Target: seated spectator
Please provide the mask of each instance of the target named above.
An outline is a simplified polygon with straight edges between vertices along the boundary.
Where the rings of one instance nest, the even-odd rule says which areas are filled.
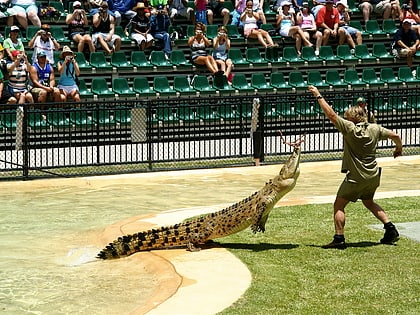
[[[306,37],[302,29],[298,26],[296,24],[294,15],[290,12],[291,3],[287,1],[283,1],[281,9],[282,8],[281,12],[279,12],[278,17],[276,23],[277,27],[279,27],[279,33],[281,36],[294,38],[296,41],[296,49],[298,53],[300,53],[302,42],[302,40],[305,46],[312,46],[312,43]]]
[[[80,74],[80,70],[77,62],[72,51],[69,46],[64,46],[62,51],[60,55],[60,59],[57,66],[58,68],[58,72],[60,75],[58,86],[63,100],[71,99],[76,102],[80,101],[80,97],[79,90],[77,83],[77,78]]]
[[[257,14],[259,18],[256,20],[260,20],[262,24],[266,24],[267,23],[266,18],[264,12],[264,0],[251,0],[253,3],[253,7],[252,5],[253,12]],[[248,3],[249,0],[246,2]]]
[[[4,49],[2,45],[0,43],[0,60],[1,64],[0,75],[0,104],[13,104],[17,103],[17,99],[12,95],[11,95],[9,91],[5,85],[4,79],[5,79],[4,75],[4,70],[7,72],[7,65],[2,62],[6,61],[3,59]],[[5,69],[3,69],[3,64],[6,65]],[[7,75],[8,77],[8,72]]]
[[[115,34],[115,18],[108,13],[108,5],[106,1],[102,1],[101,5],[98,12],[93,17],[93,28],[92,35],[93,43],[96,48],[102,47],[108,55],[115,51],[119,51],[121,46],[121,37]]]
[[[375,14],[382,15],[382,19],[390,19],[393,10],[395,11],[399,11],[399,4],[397,0],[384,0],[380,1],[376,0],[359,0],[359,4],[358,9],[362,12],[363,18],[363,23],[369,20],[373,11]],[[399,15],[394,13],[397,17]]]
[[[137,13],[130,21],[126,27],[126,33],[131,27],[131,39],[135,40],[140,49],[144,51],[145,49],[150,47],[153,43],[154,39],[150,32],[150,23],[149,19],[145,14],[145,6],[143,2],[138,2],[136,6],[132,9]]]
[[[77,43],[77,48],[78,52],[83,52],[86,44],[88,47],[90,52],[95,52],[95,47],[91,36],[87,31],[89,24],[86,11],[83,9],[80,1],[74,1],[73,4],[73,12],[68,14],[66,17],[66,23],[68,26],[68,35],[69,39]]]
[[[55,86],[55,82],[54,67],[48,61],[46,52],[41,50],[36,55],[37,60],[32,66],[30,72],[30,78],[33,86],[31,90],[35,102],[44,103],[53,101],[58,102],[64,101],[64,95],[62,96],[59,89]]]
[[[194,0],[195,10],[195,19],[196,23],[202,23],[206,25],[208,24],[207,16],[208,12],[207,6],[208,4],[208,0]],[[209,11],[211,11],[210,8]]]
[[[13,60],[16,59],[12,56],[12,52],[16,50],[21,52],[24,53],[25,51],[24,45],[21,39],[20,38],[20,31],[19,27],[15,26],[11,26],[10,32],[9,34],[9,38],[5,39],[3,43],[3,47],[4,47],[6,53],[5,57],[9,59],[9,60]]]
[[[252,0],[248,0],[246,3],[246,8],[241,16],[241,20],[244,26],[244,34],[245,38],[250,38],[257,39],[261,45],[262,45],[266,48],[276,46],[268,32],[264,30],[258,28],[257,22],[260,16],[252,10],[253,4]]]
[[[214,16],[218,16],[222,17],[222,25],[227,25],[229,22],[230,15],[230,11],[226,8],[223,5],[223,4],[225,0],[210,0],[208,1],[207,10],[207,16],[208,22],[209,24],[213,24],[214,18]]]
[[[11,2],[13,6],[12,8],[16,11],[16,18],[20,25],[25,29],[27,28],[28,24],[28,20],[31,21],[31,22],[34,26],[41,27],[41,22],[38,15],[38,8],[35,0],[12,0]]]
[[[16,99],[18,104],[33,103],[33,97],[28,88],[28,73],[31,66],[25,53],[15,49],[12,53],[12,61],[8,62],[7,67],[8,72],[9,76],[8,90],[11,95]]]
[[[339,40],[339,45],[343,45],[346,40],[351,49],[354,49],[356,44],[358,45],[362,44],[362,36],[361,32],[357,29],[349,25],[350,20],[350,16],[347,10],[348,6],[344,1],[339,1],[336,3],[336,7],[339,13],[339,27],[345,31],[345,37],[340,37],[341,43]]]
[[[219,70],[216,62],[212,56],[208,55],[206,48],[212,45],[209,39],[205,36],[206,26],[201,23],[197,23],[194,28],[195,35],[190,37],[188,40],[188,45],[191,49],[191,55],[192,63],[198,65],[205,65],[212,74],[216,74]]]
[[[7,24],[5,25],[11,26],[13,25],[14,17],[17,13],[9,4],[9,0],[0,0],[0,20],[6,19],[6,23],[3,23],[3,20],[2,23],[3,24]],[[1,34],[0,37],[2,37]]]
[[[242,13],[243,13],[246,7],[246,0],[235,0],[235,9],[232,13],[232,18],[231,25],[235,25],[239,28],[243,28],[243,24],[241,20]]]
[[[419,35],[420,33],[420,19],[418,7],[417,0],[406,0],[402,6],[401,9],[399,19],[402,23],[402,21],[407,20],[411,21],[412,27],[412,29],[416,31]]]
[[[311,38],[316,40],[315,49],[315,53],[318,57],[320,47],[322,43],[322,33],[318,31],[316,26],[315,19],[309,8],[308,2],[303,2],[302,6],[301,11],[297,13],[296,18],[296,22],[302,30],[306,39],[310,40]]]
[[[315,20],[316,19],[318,12],[322,7],[324,7],[325,2],[324,0],[320,1],[322,0],[313,0],[313,5],[311,11],[314,16]]]
[[[173,21],[176,16],[182,16],[188,20],[191,24],[195,24],[195,16],[194,9],[190,7],[187,6],[187,0],[168,0],[167,2],[170,19]]]
[[[109,9],[114,15],[115,19],[115,23],[116,25],[120,25],[121,24],[121,20],[123,15],[129,20],[133,18],[136,14],[136,12],[132,9],[136,4],[136,0],[108,0]]]
[[[47,59],[48,63],[52,65],[56,64],[55,63],[54,56],[54,50],[60,50],[60,45],[56,39],[52,37],[50,30],[50,26],[47,24],[43,24],[40,29],[33,37],[28,43],[29,48],[33,49],[32,63],[36,63],[38,61],[37,56],[40,51],[45,52]]]
[[[407,65],[412,68],[413,64],[413,60],[412,62],[413,57],[416,53],[419,48],[419,42],[420,44],[419,38],[417,32],[411,29],[411,20],[404,20],[400,29],[396,33],[394,37],[393,43],[391,45],[392,54],[398,58],[406,58]]]
[[[155,40],[161,40],[163,43],[163,50],[167,59],[169,59],[171,52],[172,52],[170,35],[168,34],[170,24],[171,24],[169,16],[165,6],[160,4],[157,7],[156,14],[152,14],[150,18],[150,27],[151,33]]]
[[[344,42],[345,35],[345,31],[343,29],[339,29],[339,14],[338,9],[334,8],[334,4],[333,0],[326,0],[325,6],[319,9],[316,19],[317,28],[323,35],[323,40],[322,45],[326,46],[328,43],[330,37],[336,38],[340,42]]]
[[[224,74],[228,79],[232,78],[230,76],[233,65],[232,60],[228,57],[228,52],[230,48],[230,40],[228,37],[227,30],[225,26],[220,26],[218,29],[218,34],[213,40],[213,57],[221,72],[222,70]]]

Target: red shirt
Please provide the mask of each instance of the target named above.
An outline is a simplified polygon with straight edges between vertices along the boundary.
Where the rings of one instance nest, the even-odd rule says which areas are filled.
[[[335,23],[339,23],[339,13],[337,9],[333,7],[332,10],[328,11],[326,10],[326,6],[325,6],[318,10],[316,19],[316,23],[317,27],[321,27],[321,23],[325,23],[329,28],[334,29],[334,25]]]

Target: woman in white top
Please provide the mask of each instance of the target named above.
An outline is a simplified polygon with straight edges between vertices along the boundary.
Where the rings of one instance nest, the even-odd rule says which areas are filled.
[[[224,26],[220,26],[218,29],[218,35],[213,40],[213,57],[220,68],[224,73],[224,74],[228,79],[231,72],[233,65],[232,60],[228,56],[228,52],[230,48],[230,40],[227,34],[227,28]]]
[[[244,36],[247,38],[259,39],[258,40],[265,48],[270,47],[276,46],[268,32],[264,30],[258,28],[257,22],[259,18],[259,15],[253,11],[252,7],[253,7],[253,0],[248,0],[246,4],[246,8],[241,15],[240,19],[244,26]]]
[[[294,15],[290,11],[291,3],[287,1],[282,3],[282,10],[283,11],[279,12],[276,24],[280,28],[279,32],[281,36],[295,38],[296,42],[296,49],[298,53],[300,53],[302,42],[303,42],[305,46],[312,46],[311,42],[306,38],[304,32],[300,27],[296,25]]]
[[[296,18],[296,23],[302,30],[306,39],[312,38],[316,40],[315,49],[315,53],[318,57],[320,47],[322,43],[322,33],[317,30],[315,19],[313,14],[311,13],[308,2],[303,2],[301,12],[297,13]]]

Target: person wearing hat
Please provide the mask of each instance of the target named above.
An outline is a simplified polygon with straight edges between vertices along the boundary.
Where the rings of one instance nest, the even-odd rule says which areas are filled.
[[[56,86],[54,70],[53,65],[50,64],[47,59],[47,55],[45,51],[41,50],[36,55],[37,60],[32,66],[29,73],[32,84],[31,92],[33,96],[35,102],[41,103],[45,103],[48,101],[60,102],[64,100],[64,95],[63,98],[59,90]]]
[[[96,51],[91,35],[87,31],[89,24],[86,11],[82,7],[81,1],[74,1],[73,4],[73,12],[66,15],[66,23],[68,26],[68,35],[69,39],[77,43],[77,52],[83,52],[86,45],[88,46],[90,54],[91,53]]]
[[[20,51],[21,52],[25,52],[25,48],[23,43],[20,37],[20,31],[19,27],[15,26],[11,26],[9,36],[8,38],[4,40],[3,45],[4,48],[6,53],[6,57],[10,60],[13,60],[12,52],[16,50]]]
[[[150,21],[145,12],[145,4],[142,2],[138,2],[134,8],[133,6],[133,10],[137,14],[130,20],[126,27],[126,33],[131,26],[131,37],[137,44],[142,51],[152,46],[154,39],[150,32]]]
[[[358,106],[361,108],[362,108],[366,115],[368,123],[376,123],[376,120],[374,114],[370,111],[368,110],[366,100],[364,97],[359,97],[356,102],[356,106]]]
[[[322,33],[317,30],[316,24],[314,16],[310,10],[308,2],[303,2],[301,10],[296,15],[296,21],[297,25],[301,28],[307,40],[314,39],[315,41],[315,55],[319,57],[319,52],[322,41]]]
[[[34,26],[41,27],[41,23],[40,19],[38,15],[38,8],[36,2],[36,0],[14,0],[12,1],[11,1],[13,6],[12,7],[16,12],[16,18],[20,25],[25,29],[28,27],[28,19]]]
[[[80,97],[79,90],[77,83],[78,79],[77,79],[80,74],[80,69],[72,51],[69,46],[64,46],[62,51],[60,54],[60,59],[58,62],[58,71],[60,75],[60,78],[57,86],[59,89],[64,101],[70,99],[76,102],[80,101]]]
[[[50,26],[47,24],[43,24],[40,30],[34,34],[33,38],[28,42],[28,47],[34,50],[33,53],[32,63],[36,63],[38,61],[37,56],[39,52],[44,51],[47,57],[47,61],[52,65],[56,64],[55,63],[54,56],[54,51],[61,49],[60,45],[56,39],[52,37],[50,30]]]
[[[344,231],[346,218],[345,207],[351,202],[355,202],[360,199],[365,207],[379,220],[384,224],[385,233],[383,237],[380,241],[381,244],[394,244],[399,239],[399,234],[396,228],[380,205],[374,201],[374,196],[376,191],[380,184],[381,170],[377,165],[376,156],[376,151],[379,141],[388,140],[394,141],[395,147],[392,157],[396,158],[402,155],[403,146],[400,136],[395,132],[376,124],[368,123],[366,115],[363,109],[357,106],[350,107],[346,112],[343,118],[339,116],[327,102],[315,86],[309,86],[309,91],[316,99],[316,101],[328,119],[333,123],[336,128],[342,135],[344,143],[342,166],[342,172],[346,174],[345,178],[339,188],[333,206],[333,212],[335,231],[332,242],[323,246],[324,249],[339,249],[344,250],[347,246],[345,240]]]
[[[169,31],[169,27],[171,23],[167,10],[165,6],[161,4],[158,4],[155,14],[151,14],[150,21],[150,28],[151,34],[155,40],[159,40],[163,42],[163,50],[165,55],[168,59],[172,51],[171,42],[170,36],[168,32]]]
[[[313,46],[309,39],[305,35],[303,31],[296,23],[295,19],[295,15],[290,12],[291,3],[285,0],[282,4],[282,9],[279,13],[277,19],[276,24],[279,29],[279,34],[284,37],[291,37],[295,39],[296,43],[296,51],[300,54],[301,47],[303,42],[304,46]]]
[[[319,31],[323,34],[323,38],[322,45],[327,46],[330,37],[336,38],[340,42],[344,42],[345,36],[345,32],[343,29],[339,29],[339,14],[338,10],[334,6],[334,0],[325,0],[325,6],[319,9],[316,18],[316,24]]]
[[[395,34],[391,47],[392,54],[397,58],[406,58],[407,66],[412,67],[413,65],[413,57],[416,53],[419,48],[420,41],[417,33],[411,27],[411,21],[407,19],[403,21],[402,26]]]
[[[94,44],[96,48],[102,47],[108,55],[115,51],[119,51],[121,46],[121,37],[115,33],[115,19],[108,11],[109,7],[107,1],[102,1],[101,5],[98,12],[93,16],[92,20],[93,24],[92,33],[93,44]]]
[[[9,80],[8,87],[9,93],[17,99],[17,104],[34,103],[33,98],[28,88],[28,76],[29,70],[31,66],[26,55],[19,50],[15,50],[11,53],[12,57],[12,61],[7,63],[7,68],[9,76]]]
[[[336,7],[339,13],[339,28],[343,29],[345,32],[345,37],[343,41],[343,42],[339,42],[339,45],[343,45],[346,40],[351,49],[355,49],[356,44],[358,45],[362,44],[362,33],[357,29],[349,25],[350,20],[350,16],[347,10],[348,8],[347,3],[343,1],[339,1],[336,3]]]

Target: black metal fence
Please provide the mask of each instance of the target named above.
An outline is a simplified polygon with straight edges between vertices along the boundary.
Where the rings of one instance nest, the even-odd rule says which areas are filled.
[[[288,141],[293,141],[300,135],[306,133],[306,140],[302,147],[304,160],[338,159],[341,155],[342,139],[331,123],[325,118],[314,98],[307,93],[277,94],[219,97],[194,97],[182,99],[169,99],[161,98],[148,101],[131,100],[106,102],[84,103],[79,107],[69,103],[70,108],[53,108],[43,109],[42,105],[9,107],[0,111],[0,179],[27,179],[40,177],[93,175],[180,169],[203,168],[244,165],[252,165],[254,154],[269,163],[283,161],[290,151],[288,145],[283,143],[279,135],[280,130]],[[364,96],[380,124],[401,134],[406,154],[420,154],[420,89],[390,90],[323,92],[324,97],[341,115],[349,105],[353,105],[358,97]],[[388,149],[393,146],[391,142],[380,142],[380,149]],[[255,140],[261,144],[262,152],[255,152]]]

